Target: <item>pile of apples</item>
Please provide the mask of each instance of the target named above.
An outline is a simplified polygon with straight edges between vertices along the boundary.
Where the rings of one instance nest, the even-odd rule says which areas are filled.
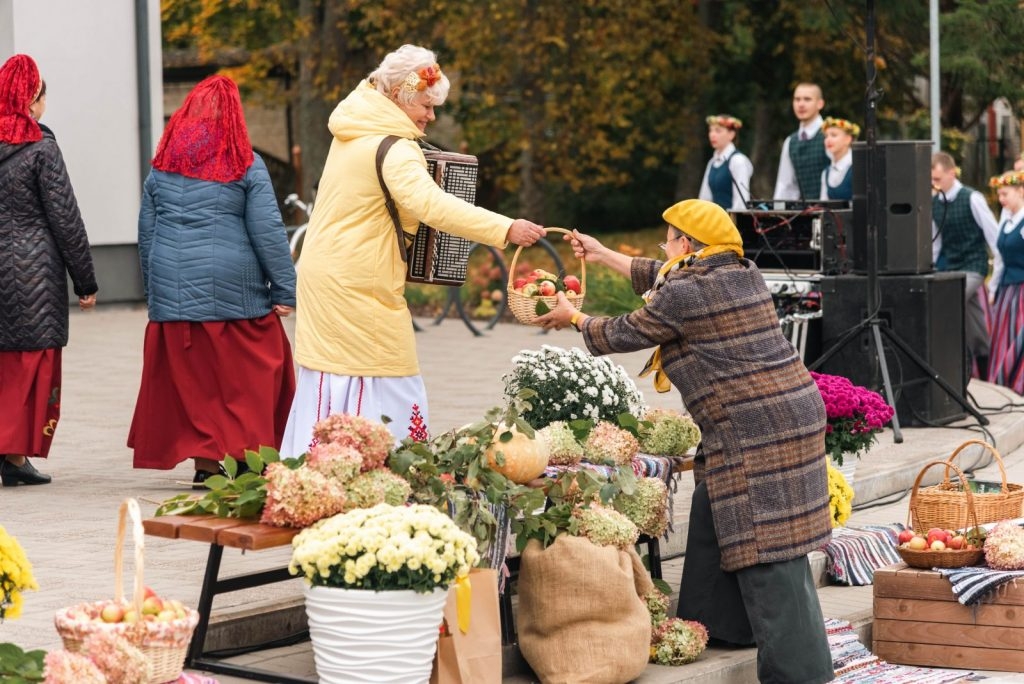
[[[148,621],[166,622],[187,617],[187,611],[182,601],[161,598],[151,588],[146,587],[140,615],[136,610],[134,603],[127,601],[121,602],[110,600],[102,604],[94,620],[109,623],[134,623],[141,620]]]
[[[964,534],[951,530],[946,530],[939,528],[932,528],[923,534],[908,529],[900,532],[898,536],[898,542],[901,547],[913,550],[929,550],[933,551],[954,550],[974,550],[980,548],[967,538]]]
[[[513,290],[527,297],[544,296],[553,296],[559,291],[568,291],[577,294],[581,293],[582,286],[578,277],[570,274],[560,278],[556,275],[539,268],[522,277],[513,280]]]

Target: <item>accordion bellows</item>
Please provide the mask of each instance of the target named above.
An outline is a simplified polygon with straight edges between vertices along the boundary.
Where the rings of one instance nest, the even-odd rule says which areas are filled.
[[[409,252],[408,267],[406,281],[416,283],[437,284],[457,287],[463,285],[466,279],[469,253],[473,245],[472,241],[420,224]],[[428,171],[443,190],[470,203],[475,203],[478,163],[475,156],[444,151],[426,146],[423,151],[428,167]]]

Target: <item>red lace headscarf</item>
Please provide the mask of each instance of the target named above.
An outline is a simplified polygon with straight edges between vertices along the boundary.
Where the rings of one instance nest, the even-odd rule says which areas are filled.
[[[164,131],[152,163],[154,169],[209,181],[230,182],[242,178],[254,159],[253,152],[244,118],[238,89],[235,83],[227,77],[216,75],[204,80],[194,87],[178,110],[173,114]]]
[[[42,87],[42,81],[36,64],[32,58],[23,54],[16,54],[8,59],[0,69],[0,142],[16,144],[38,141],[42,138],[42,132],[38,124],[29,113],[29,107],[36,99]]]

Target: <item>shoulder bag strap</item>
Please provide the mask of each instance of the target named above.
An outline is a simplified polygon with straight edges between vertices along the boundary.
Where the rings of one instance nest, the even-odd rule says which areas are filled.
[[[403,262],[408,262],[408,250],[405,239],[411,239],[415,236],[405,233],[401,225],[395,203],[383,178],[382,169],[384,158],[394,143],[400,139],[398,136],[389,135],[382,140],[377,150],[375,163],[377,175],[385,200],[385,206],[394,225],[401,255]]]

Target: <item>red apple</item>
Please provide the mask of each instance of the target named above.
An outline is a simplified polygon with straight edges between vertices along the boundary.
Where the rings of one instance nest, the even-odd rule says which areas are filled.
[[[578,277],[571,275],[566,275],[563,279],[563,283],[566,289],[577,294],[581,293],[581,283]]]
[[[903,544],[909,541],[914,537],[914,531],[907,529],[905,529],[899,533],[898,538],[898,543]]]
[[[157,593],[149,586],[144,586],[144,598],[157,597]]]
[[[124,619],[125,611],[121,605],[112,602],[105,605],[101,610],[100,617],[103,622],[110,623],[115,623],[120,622]]]
[[[539,294],[543,296],[554,296],[557,290],[556,286],[551,280],[545,280],[540,283],[539,290]]]
[[[950,549],[958,550],[964,548],[966,545],[966,541],[965,537],[961,535],[957,535],[950,539],[947,545]]]
[[[159,598],[154,595],[147,598],[143,601],[142,610],[142,615],[156,615],[163,610],[163,603]]]
[[[513,285],[513,290],[519,290],[529,282],[526,278],[521,277],[515,279]]]

